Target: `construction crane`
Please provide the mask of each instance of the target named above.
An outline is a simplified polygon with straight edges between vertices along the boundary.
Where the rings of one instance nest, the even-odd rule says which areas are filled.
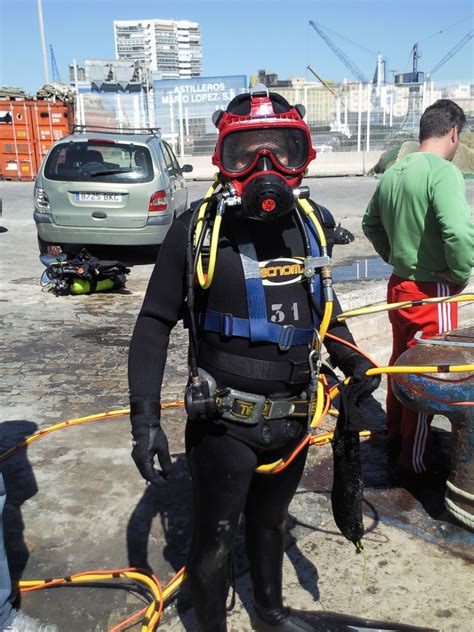
[[[419,43],[418,42],[413,45],[410,55],[412,56],[412,68],[413,76],[416,77],[418,70],[418,61],[422,55],[420,50]]]
[[[321,77],[317,72],[312,69],[310,65],[308,65],[307,68],[321,83],[330,93],[337,98],[339,98],[338,94],[331,88],[325,80],[321,78]]]
[[[368,81],[364,74],[347,56],[329,37],[321,28],[321,26],[310,20],[309,24],[319,35],[343,63],[346,67],[352,74],[355,78],[364,83],[368,83]]]
[[[429,77],[435,72],[450,59],[466,44],[467,44],[474,35],[474,31],[471,30],[433,67],[429,73],[427,73]]]
[[[52,81],[55,82],[62,82],[62,81],[58,68],[52,45],[50,45],[50,55],[51,61],[52,77]]]

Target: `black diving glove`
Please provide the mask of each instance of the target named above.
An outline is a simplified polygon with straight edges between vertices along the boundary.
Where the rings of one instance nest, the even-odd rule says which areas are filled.
[[[153,484],[158,484],[164,479],[168,479],[172,467],[167,438],[160,424],[160,405],[159,400],[151,403],[146,401],[147,412],[143,410],[145,404],[131,401],[131,418],[133,442],[133,447],[131,455],[140,473],[144,479]],[[157,456],[161,470],[154,469],[154,457]],[[152,406],[154,409],[152,415],[150,410]]]
[[[353,234],[347,229],[341,226],[340,222],[334,229],[334,243],[336,244],[343,245],[351,243],[355,238]]]
[[[367,369],[375,368],[375,365],[369,360],[359,353],[355,353],[347,358],[342,369],[345,375],[352,378],[351,382],[360,384],[360,388],[359,395],[356,402],[359,404],[368,398],[371,393],[377,389],[380,384],[381,376],[377,375],[367,376],[366,373]]]

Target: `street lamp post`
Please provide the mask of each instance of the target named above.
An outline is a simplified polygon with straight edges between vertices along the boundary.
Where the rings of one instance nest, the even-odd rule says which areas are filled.
[[[38,13],[39,19],[40,35],[42,52],[44,73],[45,83],[49,83],[49,74],[47,57],[45,40],[42,7],[42,0],[38,0]]]

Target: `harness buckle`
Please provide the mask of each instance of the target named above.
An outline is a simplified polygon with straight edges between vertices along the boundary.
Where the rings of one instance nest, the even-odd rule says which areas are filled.
[[[289,401],[285,400],[280,401],[278,400],[268,400],[270,405],[268,411],[263,415],[265,419],[269,420],[287,417],[288,415],[292,414],[295,409],[295,404]]]
[[[233,334],[233,318],[232,314],[228,313],[222,313],[220,316],[220,335],[227,337],[231,337]]]
[[[229,387],[217,394],[216,402],[219,411],[224,419],[235,421],[250,425],[256,425],[263,415],[266,400],[265,396],[237,390]]]
[[[282,351],[286,351],[290,349],[294,335],[295,331],[295,326],[290,324],[291,325],[284,325],[282,326],[278,344],[279,349]]]
[[[311,382],[315,385],[319,377],[320,372],[322,364],[322,341],[319,332],[316,328],[314,332],[315,337],[313,343],[314,349],[310,352],[308,360],[310,369],[311,378]]]

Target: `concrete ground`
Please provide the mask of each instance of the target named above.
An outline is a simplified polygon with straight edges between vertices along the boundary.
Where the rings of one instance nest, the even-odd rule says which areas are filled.
[[[443,506],[444,483],[422,491],[391,486],[385,458],[384,415],[385,381],[366,409],[367,428],[378,432],[362,443],[365,490],[365,552],[360,556],[340,534],[331,517],[330,492],[332,481],[331,446],[312,447],[301,485],[291,506],[284,577],[286,601],[295,607],[333,611],[440,630],[468,632],[472,629],[473,535],[453,521]],[[186,561],[190,532],[191,486],[183,452],[183,411],[177,407],[163,414],[175,464],[175,478],[158,489],[145,486],[131,460],[128,416],[123,415],[101,422],[93,422],[55,431],[0,463],[6,481],[8,501],[4,517],[9,558],[15,579],[38,579],[63,576],[86,570],[149,565],[164,584]],[[132,267],[126,289],[118,293],[58,298],[40,288],[39,279],[44,268],[38,259],[35,228],[32,219],[32,183],[0,183],[3,211],[0,223],[2,254],[2,290],[1,299],[3,363],[1,370],[0,453],[32,433],[66,420],[127,407],[126,358],[130,336],[157,253],[132,249],[102,250],[101,255],[126,261]],[[104,632],[143,606],[143,598],[130,590],[99,587],[65,588],[26,594],[21,601],[26,613],[57,623],[64,632]],[[374,254],[360,230],[361,215],[377,183],[371,178],[309,178],[313,198],[332,209],[338,220],[357,235],[353,244],[337,248],[334,259],[336,265]],[[360,345],[384,365],[388,360],[390,340],[385,314],[376,317],[352,320],[350,324]],[[229,631],[250,631],[251,594],[241,533],[236,544],[237,603],[229,618]],[[186,334],[179,325],[173,333],[162,400],[181,399],[186,377]],[[357,281],[339,284],[339,296],[345,309],[383,301],[385,281]],[[159,629],[173,631],[196,629],[185,584],[176,599],[166,610]],[[443,418],[435,418],[437,459],[449,462],[450,424]],[[209,183],[190,183],[190,199],[200,196]],[[461,309],[461,324],[473,322],[472,305]],[[330,430],[335,423],[328,417],[322,428]],[[467,181],[471,201],[474,184]]]

